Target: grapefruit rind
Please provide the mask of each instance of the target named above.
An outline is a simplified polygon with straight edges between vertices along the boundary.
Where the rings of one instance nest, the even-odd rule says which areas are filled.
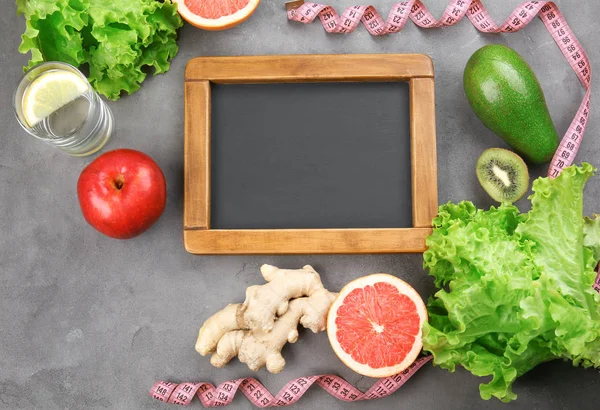
[[[174,3],[177,3],[177,9],[182,18],[191,24],[199,28],[212,31],[224,30],[235,26],[243,22],[252,15],[261,0],[249,0],[248,4],[245,7],[230,15],[224,16],[217,19],[209,19],[198,16],[187,7],[184,0],[173,0]]]
[[[421,297],[412,287],[402,280],[394,276],[383,273],[378,273],[359,278],[347,284],[341,291],[329,309],[327,323],[327,332],[330,343],[335,353],[345,365],[357,373],[367,377],[378,378],[388,377],[399,373],[406,369],[415,361],[422,349],[422,327],[427,319],[427,313],[425,305]],[[415,304],[420,321],[419,326],[419,332],[415,337],[415,341],[411,349],[402,362],[393,366],[374,368],[356,361],[347,353],[343,349],[336,337],[337,331],[336,317],[338,310],[343,303],[346,296],[353,290],[359,288],[363,288],[369,285],[373,285],[378,282],[382,282],[394,285],[398,288],[400,293],[409,297]]]

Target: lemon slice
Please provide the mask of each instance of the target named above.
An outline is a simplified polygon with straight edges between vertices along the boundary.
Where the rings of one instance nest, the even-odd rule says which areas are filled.
[[[29,126],[33,127],[56,111],[84,94],[89,90],[89,86],[87,82],[75,73],[68,71],[49,71],[36,78],[29,86],[23,98],[23,115]]]

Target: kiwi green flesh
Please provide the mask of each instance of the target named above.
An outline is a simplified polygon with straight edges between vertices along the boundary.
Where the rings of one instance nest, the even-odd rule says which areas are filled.
[[[507,150],[501,149],[488,149],[478,158],[476,169],[477,176],[481,185],[490,196],[495,200],[499,202],[514,202],[521,198],[527,191],[529,183],[529,177],[527,167],[523,160],[517,155]]]

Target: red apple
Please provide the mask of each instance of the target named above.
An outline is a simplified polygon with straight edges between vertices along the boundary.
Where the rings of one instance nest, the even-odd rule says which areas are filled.
[[[144,153],[129,149],[119,149],[102,154],[81,171],[77,186],[77,190],[80,206],[84,217],[89,224],[102,233],[110,237],[121,239],[129,239],[142,233],[158,220],[164,210],[166,202],[166,185],[163,173],[154,160]]]

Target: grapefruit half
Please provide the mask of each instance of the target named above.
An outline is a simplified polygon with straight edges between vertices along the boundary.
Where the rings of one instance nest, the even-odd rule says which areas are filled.
[[[367,276],[354,280],[345,286],[331,306],[328,314],[327,331],[329,340],[335,353],[350,368],[361,375],[377,378],[387,377],[403,371],[415,361],[422,348],[421,329],[427,317],[425,304],[417,292],[407,283],[392,275],[380,273]]]
[[[248,18],[254,11],[261,0],[173,0],[177,5],[178,12],[186,21],[195,26],[207,30],[222,30],[236,26]]]

